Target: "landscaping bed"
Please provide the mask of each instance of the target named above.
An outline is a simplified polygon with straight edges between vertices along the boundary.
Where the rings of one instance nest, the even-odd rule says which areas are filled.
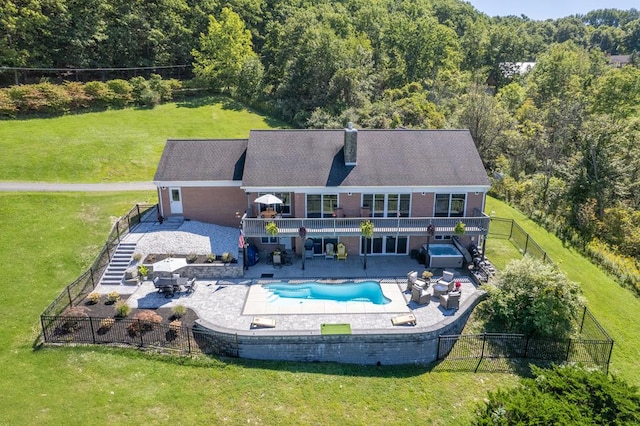
[[[187,255],[183,254],[154,253],[146,256],[143,262],[145,264],[151,264],[170,258],[185,258],[188,264],[214,264],[237,263],[238,259],[227,253],[220,255],[204,255],[200,254],[196,255],[191,254]]]

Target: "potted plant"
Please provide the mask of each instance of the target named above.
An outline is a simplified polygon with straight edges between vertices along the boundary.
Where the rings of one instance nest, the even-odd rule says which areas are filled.
[[[149,269],[147,266],[143,265],[139,265],[138,268],[138,272],[141,277],[145,280],[146,280],[148,275]]]
[[[271,236],[275,236],[277,235],[279,231],[277,225],[276,226],[275,222],[268,222],[265,226],[265,231]]]
[[[427,270],[426,270],[422,272],[422,277],[425,281],[429,282],[429,281],[433,275],[433,273]]]
[[[466,226],[462,221],[460,221],[455,225],[454,229],[454,233],[458,236],[460,236],[464,235]]]

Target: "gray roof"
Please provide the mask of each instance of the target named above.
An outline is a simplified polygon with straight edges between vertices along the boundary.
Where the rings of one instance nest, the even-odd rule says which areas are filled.
[[[163,151],[154,179],[155,182],[172,181],[228,181],[233,180],[242,181],[248,140],[244,139],[230,139],[228,140],[168,140]]]
[[[243,187],[317,187],[322,186],[365,187],[384,186],[389,187],[412,186],[489,186],[487,174],[471,136],[468,130],[404,130],[359,130],[357,138],[357,166],[345,166],[343,149],[344,139],[344,130],[256,130],[251,132],[247,148]]]

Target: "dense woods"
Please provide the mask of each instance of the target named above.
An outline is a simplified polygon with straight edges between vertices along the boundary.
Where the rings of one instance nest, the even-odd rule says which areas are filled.
[[[463,1],[453,0],[284,0],[154,0],[11,0],[0,3],[0,65],[15,67],[117,67],[192,64],[197,81],[301,127],[341,127],[351,120],[360,128],[469,128],[494,182],[494,194],[514,204],[585,251],[628,284],[640,290],[640,150],[640,68],[640,11],[606,9],[555,20],[533,21],[523,16],[487,17]],[[629,66],[611,65],[611,55],[629,55]],[[536,62],[530,72],[520,72],[520,62]],[[10,103],[12,94],[5,90],[0,99]]]

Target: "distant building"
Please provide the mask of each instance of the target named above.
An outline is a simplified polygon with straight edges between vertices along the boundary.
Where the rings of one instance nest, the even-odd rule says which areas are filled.
[[[608,65],[616,67],[620,67],[631,64],[631,55],[610,55],[608,58]]]

